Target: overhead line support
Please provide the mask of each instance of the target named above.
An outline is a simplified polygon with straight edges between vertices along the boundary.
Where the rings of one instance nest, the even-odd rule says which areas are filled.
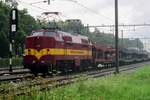
[[[116,48],[115,57],[115,69],[116,67],[115,72],[117,75],[119,72],[119,57],[118,44],[118,0],[115,0],[115,50]]]

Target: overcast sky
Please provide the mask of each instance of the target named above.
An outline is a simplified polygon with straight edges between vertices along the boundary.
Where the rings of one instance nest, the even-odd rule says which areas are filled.
[[[41,15],[41,13],[48,11],[56,11],[61,12],[61,16],[56,18],[61,18],[62,20],[69,19],[81,19],[84,24],[87,25],[87,24],[92,25],[110,24],[114,24],[114,0],[51,0],[51,4],[49,5],[46,3],[42,3],[32,4],[31,6],[31,3],[37,2],[43,0],[16,0],[22,2],[19,2],[19,9],[27,8],[29,13],[36,18],[36,17]],[[119,23],[122,24],[137,24],[150,23],[150,10],[149,12],[150,6],[150,0],[118,0],[119,4]],[[134,27],[130,27],[125,28],[120,28],[120,30],[123,29],[127,31],[124,31],[124,37],[136,38],[137,37],[143,38],[144,37],[150,37],[150,27],[137,27],[135,28],[136,30],[134,31]],[[101,31],[108,32],[112,33],[109,28],[102,29],[100,28]],[[78,2],[73,2],[76,1]]]
[[[40,16],[42,12],[49,11],[56,11],[61,12],[60,18],[63,20],[68,19],[81,19],[84,24],[94,25],[109,24],[114,24],[114,0],[51,0],[51,4],[49,5],[46,4],[48,3],[42,3],[33,4],[32,6],[30,5],[29,4],[40,1],[43,1],[41,0],[20,0],[23,2],[19,2],[19,7],[20,9],[27,8],[30,14],[35,17]],[[119,23],[122,24],[135,24],[150,23],[150,15],[149,11],[150,7],[149,8],[150,0],[118,0],[119,2]],[[132,27],[124,28],[124,30],[128,30],[129,31],[124,31],[124,37],[136,37],[145,37],[150,36],[148,33],[150,32],[150,28],[148,27],[136,28],[136,31],[133,31],[134,28]],[[109,32],[110,28],[105,28],[100,30],[103,31]],[[77,1],[76,3],[72,1]]]

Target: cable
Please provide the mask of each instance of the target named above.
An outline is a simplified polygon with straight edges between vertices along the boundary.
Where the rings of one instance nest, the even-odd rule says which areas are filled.
[[[30,3],[31,5],[39,3],[46,3],[48,1],[45,0],[43,1],[41,1]]]
[[[43,11],[50,11],[47,9],[45,9],[38,6],[36,6],[32,4],[25,2],[24,2],[20,0],[17,1],[25,4],[39,9]],[[68,20],[69,17],[61,13],[59,13],[63,16],[61,17],[66,17]]]
[[[91,12],[92,12],[97,15],[100,16],[101,16],[113,22],[113,20],[112,19],[108,17],[98,13],[92,9],[89,8],[80,3],[75,0],[68,0],[70,1],[81,6],[82,7],[90,11]],[[35,3],[28,4],[30,3],[23,2],[19,0],[18,1],[29,5],[43,10],[49,11],[49,10],[42,8],[38,6],[32,5]],[[63,17],[70,18],[67,16],[62,14]],[[36,3],[37,3],[37,2],[36,1]]]
[[[93,13],[99,16],[101,16],[113,22],[114,22],[112,19],[102,14],[98,13],[94,10],[85,6],[77,1],[72,0],[70,1],[78,5],[79,5],[84,8],[90,11],[90,12],[94,12]]]
[[[68,0],[70,1],[77,4],[90,11],[96,14],[96,15],[104,17],[109,20],[113,22],[114,22],[112,18],[111,20],[111,18],[104,15],[96,12],[96,11],[92,9],[87,7],[75,0]],[[120,17],[124,17],[122,18],[127,19],[123,16]]]
[[[50,11],[47,9],[41,8],[41,7],[30,4],[31,3],[24,2],[20,0],[18,0],[18,2],[23,3],[30,6],[37,8],[43,11]],[[51,16],[48,16],[53,18],[56,19],[55,17]]]
[[[46,11],[44,10],[48,11],[49,11],[49,10],[42,8],[38,6],[33,5],[29,3],[21,1],[22,0],[16,0],[19,2],[23,3],[27,5],[29,5],[36,8],[40,9]]]

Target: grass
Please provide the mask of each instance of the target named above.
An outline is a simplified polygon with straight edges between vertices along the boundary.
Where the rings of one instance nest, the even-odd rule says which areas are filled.
[[[0,59],[0,68],[5,68],[9,67],[9,58],[4,58]],[[12,65],[15,66],[22,66],[22,60],[24,59],[20,58],[13,58],[12,61]]]
[[[19,96],[11,97],[15,100],[150,100],[150,65],[146,65],[142,68],[138,69],[135,73],[131,74],[123,74],[115,76],[114,75],[96,79],[89,79],[91,80],[77,82],[77,83],[62,87],[55,88],[51,90],[39,91],[35,91],[31,93],[28,95],[23,96]]]

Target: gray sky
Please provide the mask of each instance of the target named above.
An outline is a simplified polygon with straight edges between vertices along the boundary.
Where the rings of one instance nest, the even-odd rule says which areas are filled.
[[[27,8],[29,13],[33,16],[36,17],[42,15],[40,14],[46,11],[57,11],[62,13],[59,17],[63,20],[68,19],[81,19],[84,24],[87,25],[87,24],[92,25],[110,24],[114,24],[114,0],[51,0],[51,4],[49,5],[46,4],[48,3],[38,3],[33,5],[29,5],[34,2],[43,1],[41,0],[20,0],[22,2],[19,2],[19,9]],[[150,0],[118,0],[119,2],[119,23],[122,24],[135,24],[150,23],[150,15],[149,11],[150,7],[149,4],[150,4]],[[137,37],[150,37],[150,27],[137,27],[135,31],[132,30],[135,28],[131,27],[126,27],[128,28],[119,28],[122,29],[127,30],[129,31],[124,31],[124,37],[136,38]],[[110,28],[107,28],[99,30],[106,32],[110,32]],[[77,3],[73,2],[71,1],[77,1]]]

